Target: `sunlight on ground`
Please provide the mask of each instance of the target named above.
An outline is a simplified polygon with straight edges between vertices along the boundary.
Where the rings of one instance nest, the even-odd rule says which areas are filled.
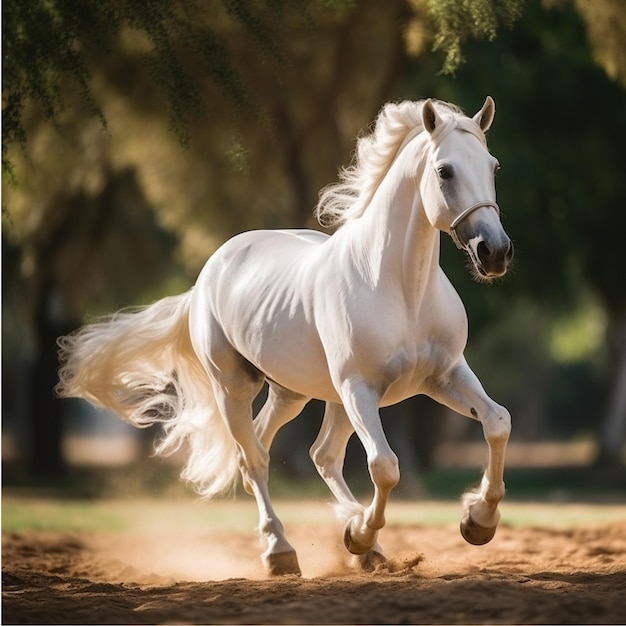
[[[255,502],[249,497],[203,503],[185,499],[135,499],[69,500],[20,496],[9,492],[3,495],[3,533],[41,536],[59,536],[88,548],[90,570],[110,581],[131,581],[148,584],[180,580],[222,580],[230,578],[265,579],[259,556],[263,549],[255,529],[258,523]],[[328,502],[317,500],[277,500],[274,504],[308,577],[335,575],[343,576],[351,572],[350,557],[343,546],[343,524],[337,520]],[[429,533],[437,532],[448,541],[467,549],[458,532],[458,525],[462,514],[460,502],[417,501],[413,502],[393,502],[388,506],[386,527],[381,533],[381,539],[394,554],[409,545],[415,550],[437,550],[436,546],[423,542]],[[623,521],[626,517],[626,505],[550,504],[506,502],[501,505],[502,521],[500,534],[505,537],[521,527],[566,530]],[[395,546],[393,537],[402,538],[402,546]],[[498,550],[495,541],[490,550]]]

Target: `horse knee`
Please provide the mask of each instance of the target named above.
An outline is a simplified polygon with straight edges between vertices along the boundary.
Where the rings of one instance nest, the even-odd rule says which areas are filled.
[[[510,436],[511,430],[511,417],[509,412],[501,406],[499,409],[483,421],[483,430],[485,438],[489,443],[506,442]]]
[[[399,482],[400,476],[398,458],[391,450],[388,454],[376,456],[369,463],[369,470],[373,481],[378,488],[385,490],[391,490]]]

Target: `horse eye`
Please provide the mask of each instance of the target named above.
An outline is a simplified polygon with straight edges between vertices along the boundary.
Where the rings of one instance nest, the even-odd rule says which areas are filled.
[[[449,165],[440,165],[437,169],[437,170],[439,177],[443,180],[447,180],[453,177],[453,170],[451,166]]]
[[[498,162],[497,162],[494,167],[494,176],[498,174],[498,173],[501,169],[500,163]]]

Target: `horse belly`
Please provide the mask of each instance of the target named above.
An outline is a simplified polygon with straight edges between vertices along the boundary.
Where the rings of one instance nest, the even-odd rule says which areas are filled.
[[[269,379],[290,390],[307,397],[336,402],[339,399],[329,374],[325,355],[321,345],[316,338],[307,338],[301,329],[295,329],[295,333],[287,329],[283,328],[279,342],[276,346],[270,337],[263,341],[261,350],[254,354],[250,354],[246,357]]]
[[[309,270],[311,251],[328,238],[323,233],[288,231],[256,231],[237,237],[215,254],[206,275],[205,285],[209,293],[210,306],[227,340],[236,351],[268,378],[286,388],[305,396],[334,401],[338,398],[331,381],[322,345],[313,320],[311,285],[313,279]]]

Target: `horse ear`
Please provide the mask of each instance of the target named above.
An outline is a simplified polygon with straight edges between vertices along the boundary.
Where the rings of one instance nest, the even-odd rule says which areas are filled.
[[[495,114],[495,101],[489,96],[487,96],[482,108],[473,118],[473,119],[480,127],[483,132],[486,132],[490,127],[493,121]]]
[[[422,121],[425,129],[432,134],[435,130],[437,126],[441,124],[441,119],[434,106],[431,99],[427,99],[423,104],[421,113],[422,117]]]

